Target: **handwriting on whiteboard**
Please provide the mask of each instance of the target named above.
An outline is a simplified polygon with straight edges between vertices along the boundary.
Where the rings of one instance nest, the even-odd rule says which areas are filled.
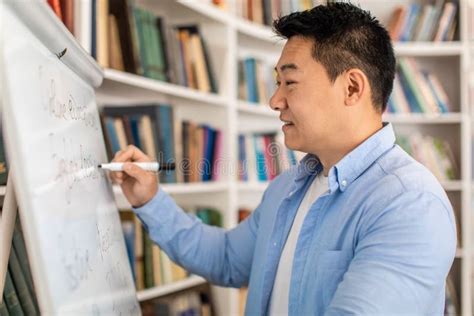
[[[51,117],[67,121],[81,121],[86,127],[90,127],[97,130],[101,127],[96,112],[97,110],[93,104],[87,104],[70,93],[62,91],[60,87],[60,81],[51,74],[48,75],[43,68],[43,66],[39,66],[38,72],[40,78],[40,82],[45,82],[44,92],[46,97],[46,102],[43,103],[43,108],[48,112]]]
[[[64,188],[66,189],[65,196],[67,203],[70,204],[72,200],[72,191],[77,183],[89,180],[97,180],[106,175],[100,172],[97,167],[100,162],[92,156],[94,155],[87,152],[82,144],[77,144],[71,139],[64,136],[57,137],[54,133],[49,133],[49,143],[52,162],[53,162],[55,167],[54,176],[54,180],[63,183]]]
[[[93,270],[91,266],[91,259],[87,245],[77,242],[74,235],[64,235],[60,234],[58,237],[59,249],[61,256],[61,261],[66,273],[65,272],[66,277],[65,281],[71,291],[72,291],[78,288],[82,281],[87,280],[88,276]]]

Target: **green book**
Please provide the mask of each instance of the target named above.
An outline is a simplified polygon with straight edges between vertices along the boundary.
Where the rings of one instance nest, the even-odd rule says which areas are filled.
[[[14,247],[12,247],[9,260],[9,267],[12,279],[15,286],[17,295],[21,306],[26,315],[38,315],[37,311],[33,302],[31,293],[29,291],[19,263],[17,255]]]
[[[16,253],[20,266],[23,275],[30,294],[32,298],[36,311],[39,315],[39,310],[35,292],[31,273],[29,263],[24,240],[21,226],[19,218],[17,218],[14,231],[13,238],[13,248],[15,249]]]
[[[7,270],[5,281],[4,294],[4,300],[8,310],[9,314],[9,315],[16,316],[23,316],[24,314],[17,295],[13,281],[11,277],[10,272],[11,271]]]
[[[144,231],[143,234],[143,244],[144,250],[143,254],[144,260],[143,258],[144,264],[144,278],[145,288],[150,288],[155,286],[154,282],[153,267],[153,261],[152,242],[148,234],[148,232]]]
[[[0,305],[0,316],[9,316],[9,313],[5,303],[5,299],[3,296],[3,301]]]

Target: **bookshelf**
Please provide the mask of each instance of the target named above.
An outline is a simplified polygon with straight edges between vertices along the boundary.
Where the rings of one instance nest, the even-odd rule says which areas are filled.
[[[172,105],[178,118],[189,118],[201,123],[207,123],[222,129],[224,133],[224,154],[230,166],[236,170],[238,161],[237,138],[240,133],[253,132],[279,131],[281,127],[277,113],[270,110],[265,104],[256,105],[237,99],[237,74],[238,60],[245,56],[253,56],[275,64],[284,42],[276,38],[269,27],[250,22],[236,16],[235,1],[229,1],[229,10],[223,11],[206,1],[165,1],[137,0],[136,4],[167,18],[169,24],[198,23],[210,49],[211,59],[218,84],[218,93],[205,93],[193,89],[106,68],[104,84],[97,91],[97,100],[100,106],[105,104],[126,105],[148,102],[165,102]],[[455,208],[456,215],[460,220],[462,236],[462,247],[458,249],[452,272],[457,291],[461,301],[463,315],[472,315],[471,262],[471,123],[468,101],[468,77],[466,71],[468,64],[468,47],[466,7],[468,1],[460,0],[459,33],[454,42],[416,42],[394,43],[397,57],[415,57],[420,64],[439,75],[454,106],[452,113],[440,114],[389,114],[384,118],[394,124],[396,132],[410,133],[416,131],[445,138],[452,143],[460,173],[457,179],[443,182],[443,186]],[[178,202],[183,204],[208,203],[224,211],[224,226],[229,229],[236,226],[239,207],[256,207],[268,183],[264,182],[245,183],[238,181],[235,173],[229,172],[217,183],[165,184],[162,188],[171,194]],[[216,288],[214,295],[217,312],[221,315],[236,315],[239,310],[239,290]],[[196,276],[178,283],[138,292],[139,300],[146,300],[190,287],[204,281]],[[360,0],[361,6],[371,11],[387,24],[394,6],[413,2],[406,0],[392,1],[388,3],[372,0]],[[114,192],[120,209],[130,207],[116,186]]]

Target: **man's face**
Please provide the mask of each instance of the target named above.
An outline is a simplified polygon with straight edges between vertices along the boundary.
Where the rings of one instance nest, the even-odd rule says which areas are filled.
[[[286,147],[308,153],[315,153],[336,141],[339,124],[343,124],[344,87],[338,77],[334,83],[330,81],[325,68],[312,57],[313,41],[298,36],[294,36],[287,41],[276,67],[278,88],[270,100],[271,108],[280,112],[280,118],[284,124],[282,128],[285,138]]]

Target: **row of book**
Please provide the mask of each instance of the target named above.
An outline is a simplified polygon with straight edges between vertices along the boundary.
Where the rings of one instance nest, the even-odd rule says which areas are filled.
[[[8,265],[3,296],[3,301],[0,305],[0,315],[13,315],[17,316],[24,315],[40,315],[40,314],[29,264],[21,227],[19,219],[17,219],[14,230],[12,245]]]
[[[237,14],[238,16],[256,23],[267,25],[272,25],[273,20],[281,16],[287,15],[293,12],[307,10],[317,5],[326,3],[326,1],[320,0],[237,0],[236,3]],[[222,1],[216,1],[219,3]]]
[[[421,68],[415,60],[416,59],[407,57],[398,59],[397,73],[394,82],[393,90],[387,106],[387,111],[393,113],[445,113],[453,111],[452,106],[445,90],[436,75]]]
[[[408,136],[402,135],[397,135],[397,143],[408,153],[414,158],[421,163],[431,171],[439,181],[456,180],[459,176],[459,168],[450,145],[448,141],[428,135],[423,135],[419,132],[415,132]]]
[[[157,16],[151,11],[133,5],[131,1],[125,0],[103,0],[97,2],[97,10],[92,12],[92,31],[97,35],[92,37],[91,53],[104,68],[111,68],[136,74],[151,78],[184,86],[206,92],[218,93],[206,43],[201,34],[197,24],[174,26],[169,26],[164,17]],[[103,24],[104,19],[109,22]]]
[[[210,298],[210,290],[208,285],[206,289],[194,288],[188,290],[180,293],[147,301],[141,303],[142,313],[143,316],[153,316],[157,315],[168,316],[210,316],[214,314],[212,311],[212,306]]]
[[[273,67],[266,62],[250,57],[238,61],[238,99],[254,103],[267,104],[275,89],[275,80]]]
[[[217,93],[217,87],[209,55],[209,50],[197,24],[175,25],[168,25],[164,16],[156,16],[152,11],[136,6],[132,0],[48,0],[54,11],[63,21],[81,44],[98,62],[103,68],[110,68],[135,74],[196,89],[205,92]]]
[[[126,244],[127,252],[136,286],[137,290],[141,290],[175,282],[187,278],[188,274],[185,270],[171,260],[161,248],[151,240],[147,232],[144,230],[140,221],[131,211],[121,211],[120,216]],[[187,212],[197,217],[205,224],[222,227],[222,217],[221,212],[213,208],[205,207],[198,207],[194,208],[187,208]]]
[[[241,181],[255,182],[260,181],[268,181],[273,179],[279,174],[293,165],[296,165],[297,161],[295,153],[287,148],[282,142],[280,134],[241,134],[238,139],[238,157],[239,161],[238,178]]]
[[[405,5],[398,6],[394,11],[388,27],[389,33],[393,41],[451,41],[454,39],[458,22],[457,17],[458,5],[457,1],[447,0],[438,0],[433,4],[431,3],[423,5],[415,2]]]
[[[218,164],[222,157],[223,135],[221,131],[204,124],[199,124],[189,121],[181,121],[174,119],[173,107],[167,105],[153,104],[146,105],[126,106],[104,106],[102,112],[102,119],[109,156],[113,157],[114,153],[131,145],[135,145],[151,158],[163,163],[176,163],[176,170],[160,171],[160,179],[163,183],[211,181],[219,179]]]

